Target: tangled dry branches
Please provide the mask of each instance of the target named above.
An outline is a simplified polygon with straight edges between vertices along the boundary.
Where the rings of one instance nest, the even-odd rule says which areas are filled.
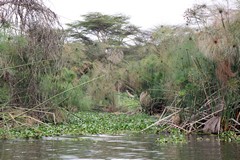
[[[30,28],[33,24],[37,24],[43,26],[53,26],[56,24],[58,24],[58,20],[56,14],[44,5],[43,0],[1,0],[0,5],[0,24],[9,23],[20,29],[21,31],[25,31]]]

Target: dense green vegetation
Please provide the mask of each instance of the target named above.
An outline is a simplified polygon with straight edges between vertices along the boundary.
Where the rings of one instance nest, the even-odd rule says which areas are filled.
[[[52,124],[46,125],[39,125],[32,127],[19,127],[4,129],[0,129],[0,137],[9,139],[10,138],[39,138],[49,136],[74,135],[78,135],[99,134],[127,134],[140,133],[142,129],[146,128],[149,125],[153,123],[155,119],[144,114],[139,114],[130,116],[126,114],[121,114],[117,115],[108,113],[82,112],[74,115],[70,115],[70,121],[61,124],[53,125]],[[155,133],[159,130],[155,127],[148,130],[148,133]]]
[[[68,24],[68,28],[64,31],[59,25],[56,15],[44,5],[43,1],[37,0],[31,5],[32,0],[22,2],[4,1],[0,4],[0,8],[3,12],[0,25],[0,119],[1,137],[32,137],[51,136],[61,134],[79,134],[116,133],[126,131],[148,131],[161,125],[164,129],[171,128],[187,133],[201,132],[208,133],[231,133],[240,134],[240,86],[239,60],[240,22],[240,8],[225,7],[226,3],[211,5],[204,4],[194,6],[185,12],[185,17],[187,21],[187,26],[160,26],[148,31],[143,31],[129,22],[129,17],[122,15],[106,15],[97,12],[84,15],[82,21],[78,21]],[[150,117],[143,116],[140,112],[150,115],[156,115],[159,119],[155,124]],[[99,112],[126,113],[122,115],[103,114]],[[93,111],[92,115],[83,111]],[[55,127],[47,126],[54,123]],[[72,114],[78,117],[77,121]]]

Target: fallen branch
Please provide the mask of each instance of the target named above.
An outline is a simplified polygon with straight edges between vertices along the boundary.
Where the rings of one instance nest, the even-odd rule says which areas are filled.
[[[37,122],[45,125],[49,127],[51,126],[33,117],[29,116],[25,116],[25,117],[33,120]]]
[[[178,129],[182,130],[188,134],[189,134],[189,131],[185,129],[184,128],[177,125],[173,123],[169,124],[175,128],[179,128]]]
[[[17,117],[15,117],[10,113],[7,114],[10,116],[11,120],[13,120],[13,123],[14,121],[17,125],[22,124],[20,125],[24,126],[26,125],[20,122],[15,119]]]

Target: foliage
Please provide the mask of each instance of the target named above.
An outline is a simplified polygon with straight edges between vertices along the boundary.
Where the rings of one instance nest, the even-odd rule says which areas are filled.
[[[8,86],[3,83],[2,82],[3,86],[0,86],[1,90],[0,91],[0,104],[5,104],[9,102],[10,98],[9,93],[10,93],[9,88]]]
[[[224,132],[219,135],[220,140],[225,142],[240,141],[239,135],[238,137],[235,132],[231,131],[226,131],[228,132]]]
[[[128,22],[129,18],[125,16],[120,14],[118,15],[106,15],[98,12],[95,12],[84,15],[83,16],[84,21],[77,21],[71,24],[68,24],[69,27],[70,37],[73,37],[75,39],[80,40],[87,44],[91,43],[97,40],[97,42],[106,43],[110,45],[117,45],[115,46],[123,45],[125,40],[127,39],[131,36],[134,36],[137,32],[138,34],[139,30],[136,26],[132,25]]]
[[[222,83],[226,83],[227,79],[235,76],[231,68],[232,65],[238,65],[239,57],[238,49],[239,47],[237,43],[239,40],[238,33],[237,35],[238,30],[236,26],[239,20],[238,13],[233,12],[230,8],[224,7],[224,4],[222,5],[215,4],[213,8],[211,5],[197,5],[190,9],[186,11],[186,16],[190,23],[198,23],[198,30],[201,31],[196,38],[197,38],[198,47],[207,57],[212,59],[218,63],[218,67],[216,72],[219,72],[219,69],[223,69],[222,73],[217,73],[218,78]],[[226,79],[222,78],[225,76],[230,76]],[[225,2],[228,3],[228,1]]]
[[[85,52],[85,48],[83,44],[79,43],[66,43],[65,45],[64,43],[63,49],[62,60],[64,65],[69,68],[80,67],[82,65],[83,65],[85,59],[86,61],[87,57],[87,56]]]
[[[158,49],[154,50],[150,50],[148,55],[140,60],[139,62],[132,62],[132,65],[128,68],[130,74],[135,73],[135,75],[131,75],[131,78],[138,77],[137,80],[141,85],[138,89],[140,92],[144,90],[149,90],[152,98],[160,99],[164,99],[170,104],[177,98],[178,104],[175,104],[179,107],[194,106],[200,106],[205,99],[204,90],[202,86],[207,87],[210,80],[214,86],[216,82],[212,76],[214,73],[214,64],[209,60],[202,55],[198,50],[193,40],[194,38],[190,33],[183,35],[187,31],[183,30],[184,33],[177,31],[181,36],[175,36],[175,41],[179,42],[173,46],[172,42],[168,40],[168,38],[161,37],[161,45],[154,46]],[[155,35],[155,40],[156,41],[152,42],[157,44],[158,40],[157,35],[163,36],[162,29],[166,30],[161,26],[159,30],[154,30],[157,32],[162,32],[160,34],[153,32],[153,35]],[[177,32],[172,31],[171,34],[173,35]],[[167,32],[163,31],[168,35]],[[200,87],[199,84],[202,84]]]
[[[118,106],[122,109],[120,110],[133,111],[140,107],[140,103],[138,99],[136,98],[138,97],[131,97],[126,93],[119,93],[117,94],[118,102]]]
[[[148,90],[152,97],[158,99],[162,99],[163,97],[163,90],[162,92],[164,82],[165,70],[165,66],[158,55],[149,53],[149,55],[143,58],[139,61],[134,61],[130,63],[132,64],[128,66],[127,71],[128,74],[124,77],[126,82],[134,89],[136,93],[140,95],[141,92]]]
[[[3,0],[0,4],[0,9],[2,14],[1,21],[2,24],[0,29],[3,35],[1,43],[2,49],[0,57],[1,61],[1,79],[10,89],[10,98],[9,103],[10,105],[28,107],[36,105],[42,102],[43,98],[39,90],[40,77],[46,74],[54,73],[61,65],[61,52],[63,40],[62,33],[57,27],[58,21],[55,13],[48,9],[41,0],[33,0],[21,1],[17,0],[7,1]],[[10,25],[5,25],[6,22]]]
[[[176,144],[183,143],[187,143],[186,135],[185,134],[180,132],[177,128],[177,131],[176,129],[172,129],[169,133],[166,134],[168,135],[164,135],[164,134],[160,136],[161,137],[157,139],[156,142],[160,144],[166,144],[164,143],[168,144],[171,143]]]
[[[146,115],[142,114],[138,114],[129,116],[130,115],[124,114],[117,115],[106,113],[82,112],[75,114],[71,114],[67,117],[69,117],[69,122],[64,124],[52,125],[41,125],[33,127],[27,127],[10,129],[4,130],[6,129],[0,129],[0,138],[40,138],[44,136],[73,135],[90,134],[111,134],[130,133],[139,132],[147,126],[153,123],[153,119]],[[156,128],[152,128],[149,132],[156,132]]]
[[[231,93],[235,93],[239,88],[238,84],[239,82],[239,76],[238,72],[239,66],[239,33],[239,14],[239,10],[235,8],[231,7],[232,1],[226,1],[222,3],[214,3],[211,5],[201,4],[203,5],[196,5],[191,9],[186,10],[186,17],[189,23],[197,26],[199,31],[196,35],[196,43],[199,49],[208,59],[212,60],[215,65],[214,69],[215,73],[209,76],[218,83],[209,83],[204,88],[211,92],[206,92],[206,99],[216,108],[222,108],[224,114],[221,114],[222,122],[222,129],[226,130],[227,126],[234,129],[235,124],[232,124],[228,121],[232,118],[237,121],[240,119],[235,116],[239,113],[238,99],[240,95]],[[210,74],[206,74],[207,76]]]
[[[207,96],[211,94],[209,86],[215,85],[216,81],[212,76],[214,71],[214,64],[203,56],[199,52],[195,45],[193,41],[186,38],[183,43],[181,43],[176,47],[175,52],[169,53],[168,58],[168,62],[169,72],[167,72],[166,78],[167,83],[165,83],[166,90],[170,90],[165,93],[165,95],[172,103],[177,96],[177,102],[179,107],[196,107],[201,106]],[[207,95],[206,94],[203,92],[207,91]]]
[[[187,26],[159,26],[150,31],[143,31],[129,23],[129,18],[123,15],[107,15],[97,12],[87,14],[83,16],[83,20],[68,24],[69,41],[63,46],[63,34],[61,30],[54,27],[58,22],[55,14],[44,6],[41,0],[13,1],[0,1],[0,10],[4,13],[1,21],[0,44],[0,105],[5,107],[2,112],[11,112],[10,106],[18,106],[30,109],[39,109],[41,113],[35,113],[41,121],[46,107],[53,113],[58,113],[64,110],[72,112],[95,109],[111,112],[122,111],[132,111],[140,107],[139,100],[141,92],[149,93],[151,103],[158,99],[164,107],[168,109],[163,115],[167,116],[176,110],[180,110],[181,126],[175,126],[188,133],[205,129],[217,133],[228,130],[239,132],[239,88],[239,66],[240,18],[239,7],[232,10],[230,6],[217,4],[213,5],[196,5],[186,11]],[[147,122],[141,120],[138,125],[131,123],[125,115],[119,115],[119,119],[115,119],[109,115],[105,116],[83,113],[79,117],[85,122],[72,119],[70,125],[71,132],[66,131],[66,125],[59,125],[56,129],[40,127],[40,138],[43,134],[41,128],[49,134],[59,132],[58,134],[73,133],[100,133],[111,132],[143,128]],[[177,131],[171,139],[159,139],[159,143],[177,141],[184,141]],[[23,136],[31,133],[33,137],[39,133],[36,129],[27,129]],[[84,130],[76,128],[78,122]],[[80,85],[92,81],[91,85]],[[96,80],[91,81],[96,77],[103,77]],[[16,8],[22,9],[19,13]],[[7,117],[11,120],[11,114]],[[216,118],[218,123],[214,123]],[[16,134],[21,134],[16,130]]]
[[[75,86],[85,82],[89,81],[89,77],[86,75],[83,76],[79,79],[77,79],[77,76],[75,72],[66,68],[63,68],[60,73],[60,74],[55,76],[49,75],[44,76],[41,81],[40,84],[42,94],[45,96],[45,99],[49,99],[52,96],[74,87]],[[85,94],[86,92],[86,86],[81,86],[83,87],[78,87],[63,94],[53,99],[52,102],[54,106],[60,106],[68,110],[88,110],[91,108],[92,102],[91,97]]]

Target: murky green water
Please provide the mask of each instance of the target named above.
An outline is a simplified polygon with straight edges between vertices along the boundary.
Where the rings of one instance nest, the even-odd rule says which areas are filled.
[[[54,138],[45,138],[41,140],[14,140],[0,141],[1,150],[0,155],[0,160],[56,160],[54,159],[64,160],[99,159],[147,159],[184,160],[240,160],[240,144],[232,143],[221,143],[215,140],[215,137],[205,137],[201,140],[199,140],[195,137],[189,137],[189,142],[186,144],[180,144],[176,145],[170,144],[159,145],[155,143],[156,135],[136,135],[132,136],[122,135],[118,136],[100,135],[90,136],[72,137],[66,136]]]

